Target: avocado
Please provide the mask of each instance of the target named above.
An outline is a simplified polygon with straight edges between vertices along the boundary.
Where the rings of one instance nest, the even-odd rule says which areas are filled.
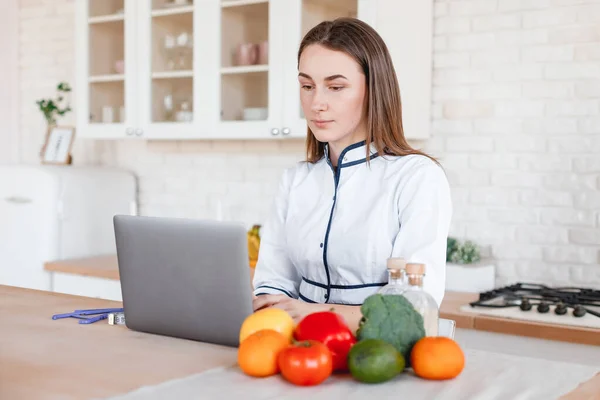
[[[348,365],[350,373],[356,380],[366,383],[380,383],[391,379],[403,371],[406,364],[404,357],[394,346],[380,339],[365,339],[353,345],[348,355]]]

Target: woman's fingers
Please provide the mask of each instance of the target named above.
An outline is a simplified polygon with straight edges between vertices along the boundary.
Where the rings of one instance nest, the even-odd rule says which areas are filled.
[[[287,312],[292,318],[292,319],[296,320],[299,316],[298,310],[294,307],[294,305],[292,301],[286,301],[291,299],[285,299],[271,306],[281,309]]]
[[[257,296],[253,301],[253,311],[257,311],[261,309],[278,303],[287,298],[287,296],[283,295],[275,295],[268,294],[264,295]]]

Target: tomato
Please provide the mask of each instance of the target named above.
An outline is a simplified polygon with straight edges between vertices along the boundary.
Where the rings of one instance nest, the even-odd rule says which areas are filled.
[[[303,386],[310,386],[317,385],[326,380],[333,373],[333,365],[331,352],[324,344],[313,340],[306,340],[291,345],[279,353],[278,360],[278,365],[282,376],[288,381],[296,385]]]
[[[248,336],[260,330],[267,329],[271,329],[281,333],[290,341],[292,341],[295,324],[291,316],[286,311],[276,308],[266,308],[253,313],[246,318],[242,324],[240,331],[239,340],[241,344]]]

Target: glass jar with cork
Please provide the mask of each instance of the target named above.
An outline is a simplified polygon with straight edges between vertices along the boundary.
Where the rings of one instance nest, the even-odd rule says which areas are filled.
[[[405,273],[406,261],[402,258],[396,257],[398,258],[389,258],[387,261],[388,283],[380,289],[379,289],[378,293],[383,295],[390,294],[394,294],[398,295],[403,293],[407,288],[405,280]]]
[[[429,293],[423,290],[423,280],[425,273],[425,264],[419,263],[406,263],[406,274],[408,282],[408,286],[402,295],[413,304],[414,307],[423,317],[426,336],[438,336],[438,329],[439,309],[436,301]]]

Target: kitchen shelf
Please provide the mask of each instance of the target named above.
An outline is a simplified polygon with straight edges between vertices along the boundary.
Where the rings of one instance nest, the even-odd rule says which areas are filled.
[[[86,0],[88,12],[86,16],[90,23],[99,23],[124,20],[125,16],[125,0]]]
[[[88,19],[88,23],[91,24],[96,24],[112,22],[120,21],[124,21],[124,15],[122,14],[115,14],[111,15],[107,15],[91,17]]]
[[[89,77],[89,81],[90,83],[111,82],[116,82],[123,81],[126,77],[122,74],[108,74],[106,75],[97,75],[91,76]]]
[[[262,1],[260,2],[254,2],[236,1],[240,6],[223,9],[221,15],[221,71],[226,74],[265,71],[265,69],[254,69],[261,66],[253,65],[256,60],[248,60],[251,64],[249,64],[238,59],[238,55],[240,51],[240,46],[251,44],[258,45],[268,43],[270,38],[269,25],[269,16],[272,11],[270,3]],[[240,69],[229,69],[234,67]]]
[[[170,98],[171,104],[172,117],[176,117],[175,113],[179,110],[182,103],[184,102],[188,103],[189,111],[193,111],[192,105],[193,103],[193,81],[191,77],[180,77],[176,79],[157,79],[152,81],[152,122],[181,122],[179,121],[172,121],[171,118],[167,118],[165,99]]]
[[[152,11],[151,14],[152,17],[158,17],[174,15],[193,13],[194,9],[194,5],[191,5],[187,6],[182,6],[175,8],[157,9]]]
[[[399,77],[403,91],[406,130],[408,139],[427,138],[430,127],[430,101],[427,88],[430,88],[430,39],[426,40],[415,49],[413,35],[429,38],[431,34],[431,18],[434,0],[403,2],[389,0],[74,0],[76,35],[76,111],[78,138],[163,140],[206,139],[264,139],[305,138],[306,120],[302,113],[297,75],[297,48],[305,33],[323,20],[354,16],[372,25],[384,38],[396,65],[401,65],[403,72]]]
[[[238,7],[250,5],[265,3],[269,3],[269,0],[226,0],[222,1],[221,6],[223,8]]]
[[[91,123],[97,123],[104,124],[103,119],[103,109],[106,107],[112,107],[113,119],[112,123],[117,123],[122,122],[119,109],[125,105],[125,87],[124,80],[119,81],[103,81],[90,83],[89,92],[89,107],[90,115],[88,115],[89,121]]]
[[[223,75],[221,82],[221,111],[222,109],[221,121],[234,121],[243,119],[243,110],[246,108],[268,108],[268,74],[263,72],[255,72],[257,73],[237,74]]]
[[[269,65],[250,65],[248,66],[243,66],[227,67],[221,68],[221,74],[226,75],[243,74],[261,72],[269,72]]]
[[[155,79],[160,79],[183,78],[192,78],[194,74],[192,70],[182,70],[180,71],[172,71],[156,72],[152,73],[152,78]]]
[[[317,6],[322,8],[326,8],[331,10],[335,10],[337,16],[343,15],[343,13],[348,13],[347,15],[356,16],[357,10],[357,1],[339,0],[303,0],[305,7],[309,5]]]

